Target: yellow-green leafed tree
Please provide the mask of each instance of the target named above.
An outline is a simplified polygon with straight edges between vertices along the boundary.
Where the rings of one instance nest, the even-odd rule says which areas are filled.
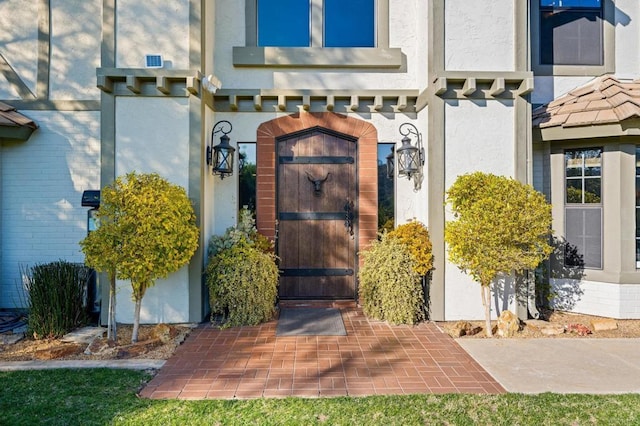
[[[450,261],[469,274],[481,285],[482,302],[485,310],[486,334],[492,337],[490,296],[491,284],[499,273],[511,274],[534,268],[552,252],[552,248],[549,244],[552,217],[551,206],[542,195],[531,187],[511,178],[479,172],[459,176],[447,193],[447,202],[451,207],[455,220],[446,222],[445,239],[449,247],[449,257]]]
[[[156,174],[137,174],[133,172],[123,177],[119,177],[110,185],[103,189],[98,217],[100,224],[97,230],[89,234],[82,244],[86,257],[86,263],[97,270],[109,272],[111,266],[115,268],[117,278],[131,281],[135,306],[132,342],[136,342],[138,337],[141,303],[147,289],[153,286],[157,279],[164,278],[187,264],[197,249],[199,231],[195,223],[195,215],[190,200],[182,187],[173,184]]]

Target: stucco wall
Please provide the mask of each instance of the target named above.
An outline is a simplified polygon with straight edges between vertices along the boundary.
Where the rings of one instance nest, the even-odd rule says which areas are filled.
[[[63,0],[54,0],[52,4],[51,23],[52,33],[51,63],[50,98],[66,100],[73,99],[99,99],[100,93],[96,86],[96,76],[95,69],[100,66],[100,44],[101,40],[102,6],[102,0],[77,0],[73,1]]]
[[[445,188],[449,188],[459,175],[477,171],[489,172],[497,175],[514,176],[514,110],[512,101],[459,101],[451,100],[445,104]],[[454,265],[447,262],[445,268],[445,314],[447,320],[470,319],[484,319],[484,311],[481,302],[479,284],[462,272]],[[499,314],[501,310],[511,305],[510,292],[507,288],[505,304],[505,295],[499,296],[494,301],[492,308],[492,315]],[[452,214],[447,211],[446,220],[453,220]]]
[[[406,57],[404,66],[397,70],[393,69],[387,70],[337,69],[325,70],[314,68],[293,70],[270,68],[238,68],[233,66],[232,51],[233,46],[245,46],[245,7],[244,2],[232,0],[217,0],[215,4],[215,10],[209,12],[207,19],[215,19],[214,38],[215,42],[213,63],[215,66],[214,73],[222,82],[223,88],[251,88],[270,89],[274,88],[354,90],[361,89],[415,89],[426,85],[426,75],[424,71],[427,57],[427,31],[424,2],[413,0],[389,0],[389,45],[393,48],[402,48],[402,52]],[[208,62],[207,67],[213,66]],[[211,73],[208,69],[205,74]]]
[[[188,189],[189,161],[189,133],[188,98],[153,98],[117,97],[116,102],[116,177],[131,171],[142,173],[157,173],[171,182]],[[189,299],[188,270],[186,266],[177,272],[162,280],[158,280],[155,287],[148,290],[142,302],[141,323],[170,322],[189,322]],[[134,305],[131,299],[131,286],[129,281],[119,283],[117,317],[118,322],[132,323]]]
[[[32,93],[36,93],[37,64],[36,60],[38,51],[37,45],[38,29],[34,17],[38,17],[38,2],[26,2],[22,0],[5,0],[0,2],[0,41],[0,52],[12,67],[21,77],[24,83]],[[0,99],[18,99],[19,95],[7,81],[4,75],[0,72]]]
[[[448,0],[445,3],[445,69],[450,70],[499,71],[515,71],[514,26],[514,0]]]
[[[144,68],[144,54],[162,54],[165,68],[182,69],[189,69],[189,0],[156,1],[152,4],[135,0],[117,0],[116,28],[116,66],[120,68]],[[240,4],[245,2],[235,2]]]
[[[79,262],[85,260],[78,243],[87,234],[87,207],[81,207],[81,197],[84,190],[99,188],[99,112],[49,112],[29,111],[28,115],[41,125],[28,141],[19,143],[4,143],[0,145],[2,166],[1,193],[2,197],[1,244],[2,255],[0,293],[0,307],[21,306],[21,293],[18,289],[21,283],[19,269],[21,265],[28,266],[60,260]]]

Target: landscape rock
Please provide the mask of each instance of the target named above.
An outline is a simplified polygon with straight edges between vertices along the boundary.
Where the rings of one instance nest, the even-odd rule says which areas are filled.
[[[618,324],[616,320],[605,318],[600,319],[593,319],[590,321],[591,329],[595,332],[611,330],[615,330],[618,328]]]
[[[40,350],[35,352],[34,358],[40,360],[48,360],[57,359],[73,355],[77,355],[83,351],[82,346],[78,344],[70,344],[66,343],[68,344],[63,344],[49,348]]]
[[[159,339],[162,343],[166,343],[172,340],[176,333],[175,332],[172,327],[163,323],[158,324],[152,329],[151,336],[152,339]]]
[[[513,337],[520,329],[520,320],[515,314],[508,310],[504,310],[500,315],[497,321],[497,330],[496,335],[503,337]]]
[[[541,320],[526,320],[525,323],[526,327],[536,332],[540,332],[541,334],[549,336],[563,334],[565,330],[563,325],[551,323],[547,321]]]
[[[458,321],[452,328],[449,333],[452,337],[461,337],[466,335],[471,336],[476,334],[480,332],[482,328],[478,326],[473,326],[470,322],[466,321]]]

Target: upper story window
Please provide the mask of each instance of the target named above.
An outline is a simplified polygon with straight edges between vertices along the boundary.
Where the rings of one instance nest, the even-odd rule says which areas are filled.
[[[257,0],[257,20],[258,46],[291,47],[375,47],[375,0]]]
[[[604,12],[602,0],[539,0],[539,45],[540,65],[604,65],[604,35],[603,26]]]
[[[403,66],[404,60],[401,48],[389,46],[389,18],[390,0],[245,0],[245,46],[233,46],[233,63],[235,67],[303,67],[324,68],[397,69]]]

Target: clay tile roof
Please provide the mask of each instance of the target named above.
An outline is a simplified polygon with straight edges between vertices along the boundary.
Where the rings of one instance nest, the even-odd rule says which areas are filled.
[[[38,125],[32,120],[25,116],[21,114],[13,107],[4,103],[0,102],[0,126],[9,126],[22,127],[20,126],[28,127],[34,130],[38,128]]]
[[[630,118],[640,118],[640,80],[631,81],[618,79],[610,75],[605,75],[595,79],[584,85],[575,89],[545,105],[540,106],[533,111],[533,126],[541,128],[560,127],[564,128],[617,123]]]

